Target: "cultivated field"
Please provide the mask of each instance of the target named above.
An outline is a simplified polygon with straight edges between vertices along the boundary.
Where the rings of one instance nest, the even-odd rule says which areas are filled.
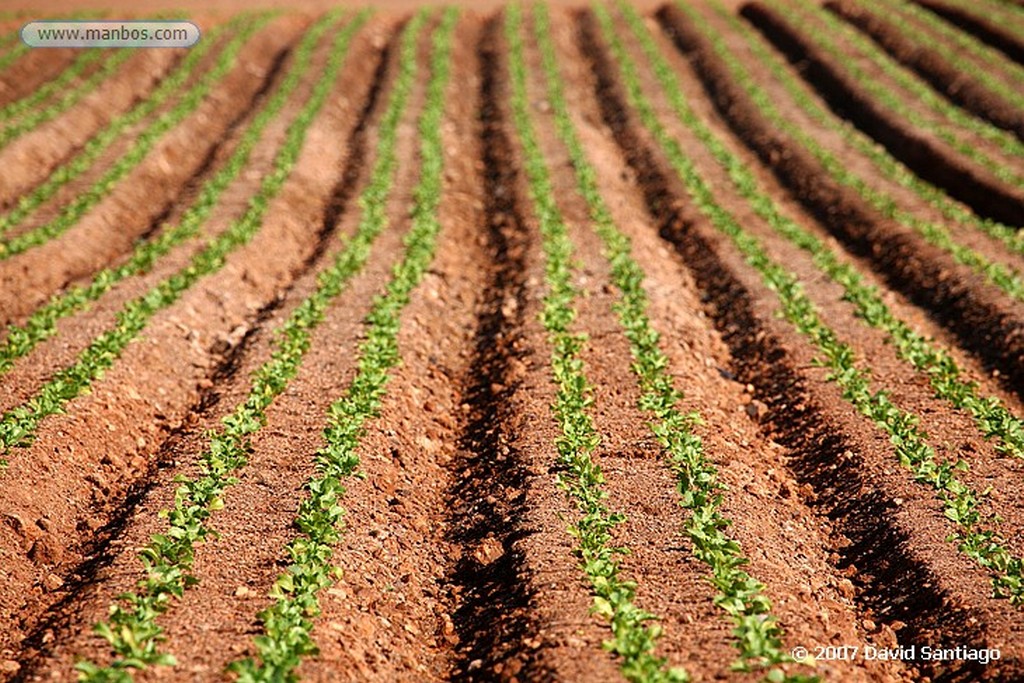
[[[0,679],[14,681],[595,681],[1022,680],[1024,665],[1024,234],[1024,7],[1010,0],[758,0],[748,3],[704,1],[639,10],[621,2],[579,7],[425,8],[196,12],[204,37],[192,50],[28,50],[16,36],[27,15],[0,15],[0,644]]]

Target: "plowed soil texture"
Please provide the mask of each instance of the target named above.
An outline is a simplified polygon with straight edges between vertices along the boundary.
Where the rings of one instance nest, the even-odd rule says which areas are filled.
[[[826,11],[808,4],[703,2],[686,5],[433,8],[397,3],[364,13],[301,3],[265,16],[232,3],[203,8],[211,49],[192,65],[183,50],[136,57],[4,152],[0,195],[0,680],[7,681],[802,681],[1021,680],[1024,676],[1024,289],[1024,192],[944,141],[901,120],[784,14]],[[921,80],[971,117],[1015,130],[1024,115],[1007,102],[963,95],[975,79],[948,60]],[[4,66],[5,106],[20,101],[70,67],[68,52],[37,50]],[[98,138],[174,76],[181,87],[107,141]],[[1011,38],[954,8],[921,2],[966,33]],[[832,8],[852,17],[883,15],[845,0]],[[820,160],[832,153],[846,174]]]

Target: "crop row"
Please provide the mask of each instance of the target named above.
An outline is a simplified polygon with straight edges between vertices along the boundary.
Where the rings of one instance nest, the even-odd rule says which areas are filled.
[[[21,39],[20,27],[0,38],[0,70],[5,69],[31,50]],[[89,11],[69,13],[66,18],[70,20],[94,18],[103,16],[103,12]],[[34,16],[34,12],[28,11],[9,12],[10,18],[21,18]]]
[[[22,56],[27,53],[29,49],[27,45],[22,42],[16,37],[16,41],[10,49],[0,55],[0,70],[5,69],[16,61]],[[18,35],[16,31],[15,35]]]
[[[580,195],[585,199],[594,229],[601,240],[611,269],[612,281],[619,293],[617,311],[634,360],[632,365],[641,393],[638,407],[651,417],[650,428],[662,447],[664,460],[676,477],[681,506],[691,513],[686,525],[686,531],[697,557],[713,570],[712,583],[719,591],[714,602],[733,619],[739,659],[733,668],[746,671],[792,661],[783,649],[782,635],[768,598],[763,593],[764,586],[742,568],[749,562],[737,542],[725,532],[731,523],[720,511],[723,487],[717,481],[717,468],[706,458],[702,441],[692,430],[700,421],[699,413],[685,414],[676,406],[684,395],[674,388],[669,359],[659,346],[660,337],[647,316],[648,297],[644,285],[644,271],[632,256],[630,241],[617,227],[599,190],[594,169],[575,130],[565,98],[546,11],[541,5],[535,15],[535,36],[542,55],[548,96],[561,140],[568,150]],[[604,10],[599,13],[616,54],[622,49],[610,31],[610,16]],[[769,673],[768,680],[803,680],[777,671]]]
[[[119,51],[106,51],[97,48],[84,50],[55,78],[48,81],[29,95],[6,105],[0,108],[0,120],[9,122],[36,107],[56,93],[63,91],[67,92],[68,84],[79,76],[92,65],[100,60],[107,61],[116,55]],[[119,52],[132,52],[123,50]]]
[[[412,226],[404,238],[405,256],[395,267],[382,295],[377,297],[366,321],[365,337],[358,349],[357,373],[343,395],[330,406],[323,447],[316,453],[316,473],[304,486],[308,495],[301,503],[293,525],[302,533],[287,545],[290,568],[276,580],[271,596],[276,602],[259,614],[265,633],[255,638],[260,660],[244,659],[230,666],[238,674],[240,683],[273,683],[298,681],[295,670],[304,656],[318,653],[312,637],[313,621],[319,613],[318,593],[331,584],[333,547],[338,541],[344,512],[339,503],[345,491],[343,482],[355,474],[360,462],[358,452],[367,421],[378,416],[391,371],[401,360],[398,338],[402,312],[433,259],[441,226],[437,213],[443,188],[444,150],[441,137],[447,83],[449,79],[452,36],[459,11],[449,7],[434,34],[425,107],[419,121],[421,177],[413,193]]]
[[[620,670],[629,681],[687,681],[686,672],[666,667],[666,660],[653,654],[662,627],[645,623],[657,618],[634,604],[636,584],[621,577],[618,556],[626,550],[612,545],[612,529],[624,520],[623,514],[608,510],[603,471],[591,456],[601,441],[590,413],[594,400],[580,355],[588,341],[585,334],[571,331],[576,318],[573,258],[574,248],[556,201],[549,173],[529,113],[527,90],[527,70],[521,33],[522,11],[516,4],[506,8],[505,37],[509,50],[508,68],[510,76],[512,116],[523,154],[523,164],[534,214],[538,220],[544,256],[547,291],[543,299],[542,319],[551,347],[551,371],[558,392],[551,410],[561,432],[555,443],[562,470],[557,481],[577,507],[579,515],[569,530],[578,540],[577,552],[594,598],[593,611],[609,621],[613,636],[604,646],[621,658]]]
[[[174,508],[168,511],[169,531],[154,536],[140,554],[149,578],[140,582],[137,592],[124,596],[122,604],[112,605],[110,620],[96,628],[110,642],[119,659],[104,669],[90,663],[82,666],[85,680],[102,681],[140,663],[171,663],[173,658],[157,650],[161,632],[154,619],[168,609],[171,596],[179,597],[198,580],[190,574],[196,545],[215,533],[207,523],[212,513],[224,507],[223,495],[236,480],[235,474],[247,465],[252,436],[265,424],[267,408],[295,377],[310,346],[313,332],[323,322],[328,308],[367,261],[375,239],[387,225],[385,207],[397,166],[396,147],[398,127],[416,78],[416,37],[424,20],[419,15],[404,30],[398,75],[379,129],[377,157],[369,182],[359,201],[363,211],[356,233],[345,242],[331,266],[318,276],[316,290],[296,307],[288,319],[275,332],[275,349],[270,360],[254,372],[249,394],[223,421],[223,429],[211,436],[209,445],[200,458],[203,475],[195,479],[183,479],[177,491]],[[308,125],[334,85],[349,42],[367,16],[364,12],[336,35],[329,60],[298,120]],[[301,143],[302,135],[289,135],[290,140]],[[306,130],[297,123],[288,132]],[[321,22],[333,21],[332,15]]]
[[[874,169],[889,180],[911,191],[942,213],[946,219],[969,225],[1002,242],[1010,249],[1024,254],[1024,238],[1013,228],[989,219],[982,219],[965,207],[949,198],[942,190],[921,179],[872,139],[847,122],[833,115],[821,106],[798,79],[791,75],[778,55],[767,47],[763,39],[745,23],[741,21],[717,3],[711,3],[716,12],[743,36],[755,57],[769,69],[800,109],[824,129],[836,133],[872,163]],[[872,189],[850,171],[842,169],[833,170],[829,157],[818,157],[841,182],[848,182],[882,213],[919,230],[927,237],[931,235],[937,246],[943,247],[944,236],[935,230],[942,228],[941,224],[920,219],[912,213],[902,209],[883,193]],[[986,273],[987,278],[1015,298],[1020,290],[1017,273],[1000,273],[998,269]],[[793,132],[814,154],[819,147],[811,137],[799,128]],[[955,258],[960,250],[953,246]],[[782,124],[794,129],[785,119]]]
[[[116,118],[100,133],[89,141],[80,154],[68,164],[55,171],[46,181],[20,200],[18,206],[0,219],[0,236],[21,223],[31,212],[52,196],[66,183],[89,168],[103,150],[121,135],[127,127],[144,119],[183,85],[204,53],[202,46],[212,44],[216,34],[239,29],[218,56],[216,62],[176,103],[173,107],[157,117],[133,139],[129,148],[92,186],[78,194],[54,219],[20,235],[0,241],[0,259],[8,258],[43,243],[67,230],[114,189],[117,183],[136,167],[152,149],[161,137],[197,109],[211,91],[234,66],[239,53],[246,42],[271,17],[265,13],[254,20],[250,17],[240,17],[211,31],[211,35],[190,52],[173,75],[161,82],[160,87],[131,111]]]
[[[60,412],[66,403],[85,392],[92,382],[116,361],[130,342],[137,337],[156,313],[175,302],[200,278],[218,271],[230,253],[251,240],[261,226],[263,216],[271,199],[277,194],[295,161],[308,121],[297,120],[301,126],[286,143],[275,161],[275,172],[264,177],[259,190],[250,201],[246,213],[192,257],[190,263],[156,285],[145,294],[125,304],[117,315],[115,325],[93,339],[87,348],[80,353],[75,363],[55,373],[31,399],[5,413],[0,419],[0,453],[6,453],[13,447],[26,447],[32,443],[38,423],[46,417]],[[232,43],[240,46],[250,33],[244,30]]]
[[[825,149],[811,134],[780,113],[767,93],[757,85],[739,60],[725,49],[720,39],[710,32],[718,54],[733,72],[744,88],[776,126],[795,138],[820,161],[832,177],[842,184],[852,187],[875,208],[885,215],[916,231],[931,244],[951,254],[956,261],[969,267],[1013,298],[1024,301],[1024,281],[1016,270],[1000,263],[994,262],[972,249],[957,242],[946,227],[940,222],[923,219],[901,208],[890,194],[873,188],[834,154]],[[875,157],[887,157],[886,153],[869,143],[858,147],[873,148]],[[1024,247],[1014,234],[1013,245]],[[1006,231],[999,231],[999,236],[1006,236]],[[847,132],[847,137],[855,137]]]
[[[856,307],[860,321],[886,332],[887,341],[893,344],[898,356],[927,377],[936,396],[971,414],[984,438],[997,438],[996,450],[1018,457],[1024,457],[1024,423],[1013,415],[997,397],[979,397],[976,384],[960,380],[961,371],[953,357],[945,350],[931,343],[892,313],[875,287],[865,284],[861,275],[849,264],[840,260],[820,239],[780,213],[767,194],[758,189],[756,180],[742,160],[729,152],[687,105],[670,66],[658,53],[648,35],[640,34],[639,38],[677,115],[705,144],[719,163],[727,170],[737,189],[765,221],[782,236],[811,255],[820,272],[844,288],[844,298]],[[683,8],[708,38],[715,51],[758,107],[779,129],[794,135],[820,159],[831,174],[842,182],[867,190],[865,184],[846,170],[843,164],[778,112],[770,96],[758,85],[722,39],[695,10]],[[973,252],[958,245],[945,232],[944,237],[956,256],[962,251],[981,261]]]
[[[969,0],[942,0],[942,3],[928,3],[924,2],[918,3],[930,9],[929,5],[942,6],[959,10],[974,17],[982,18],[990,24],[1003,29],[1016,36],[1024,36],[1024,10],[1014,3],[986,2],[982,8],[976,3]]]
[[[20,42],[20,29],[16,29],[1,36],[0,37],[0,54],[6,54],[7,50],[11,49]],[[0,19],[4,19],[1,16]]]
[[[1024,79],[1024,69],[962,31],[954,29],[931,13],[922,9],[912,2],[905,2],[870,0],[867,6],[875,12],[884,12],[889,19],[897,22],[903,34],[919,45],[925,45],[934,50],[965,73],[977,79],[992,90],[1019,107],[1024,107],[1024,96],[1013,82],[1013,78]],[[967,57],[963,57],[950,47],[954,43]],[[986,64],[981,66],[976,59]]]
[[[19,135],[55,118],[67,110],[111,75],[133,55],[131,50],[122,49],[103,56],[102,65],[75,87],[61,90],[66,79],[74,78],[89,65],[96,61],[102,54],[98,51],[89,50],[70,67],[62,73],[58,79],[52,81],[29,96],[9,105],[12,111],[8,113],[0,111],[0,120],[9,122],[0,132],[0,150]],[[60,91],[60,96],[46,106],[38,109],[31,109],[54,93]]]
[[[875,99],[919,129],[931,131],[961,154],[979,163],[1003,181],[1018,186],[1024,183],[1024,177],[986,155],[981,149],[957,136],[957,128],[970,131],[995,144],[1005,153],[1014,157],[1024,156],[1024,144],[1011,135],[964,112],[940,96],[929,86],[897,63],[866,37],[823,9],[811,10],[813,19],[804,10],[795,10],[786,3],[771,0],[767,3],[813,40],[841,64]],[[953,125],[937,123],[918,112],[915,106],[909,105],[895,92],[868,75],[841,51],[831,36],[841,36],[904,90]],[[812,22],[824,23],[824,28],[812,26]]]
[[[302,80],[308,70],[313,42],[300,42],[293,68],[289,69],[279,86],[256,113],[243,133],[229,159],[200,189],[194,202],[181,216],[176,225],[168,226],[151,239],[138,243],[124,264],[103,269],[93,276],[88,285],[72,287],[58,294],[32,314],[23,324],[10,326],[0,348],[0,377],[11,369],[15,360],[26,355],[41,342],[55,334],[58,321],[95,301],[122,280],[130,276],[150,272],[159,259],[173,248],[197,235],[217,204],[222,194],[247,164],[264,131],[280,112]]]
[[[1009,597],[1014,604],[1024,604],[1024,564],[1005,547],[1005,540],[991,527],[995,520],[984,518],[979,508],[985,497],[961,481],[959,473],[970,468],[965,461],[939,461],[933,448],[927,444],[917,416],[896,406],[885,391],[872,391],[870,371],[859,367],[855,350],[840,340],[834,330],[823,322],[817,308],[804,292],[801,284],[786,268],[771,259],[757,239],[748,233],[730,212],[717,204],[713,192],[675,138],[668,134],[643,91],[635,71],[625,67],[622,72],[626,85],[629,102],[660,146],[699,209],[717,230],[727,236],[779,300],[783,316],[819,350],[818,362],[831,371],[827,378],[843,389],[843,398],[889,436],[900,464],[912,472],[919,483],[931,486],[943,507],[944,515],[956,525],[951,537],[960,550],[989,572],[996,596]],[[629,57],[622,53],[622,63]]]

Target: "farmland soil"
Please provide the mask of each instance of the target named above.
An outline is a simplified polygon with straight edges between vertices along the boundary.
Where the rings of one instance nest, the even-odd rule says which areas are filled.
[[[889,442],[852,410],[812,361],[815,353],[773,312],[778,305],[766,296],[763,286],[738,254],[698,216],[690,213],[666,163],[632,121],[597,44],[596,24],[588,13],[582,21],[582,43],[590,48],[597,76],[604,81],[601,98],[603,113],[641,184],[649,211],[663,221],[661,232],[686,261],[708,301],[706,309],[737,359],[729,370],[755,388],[755,398],[765,404],[770,435],[795,453],[789,469],[809,490],[805,495],[850,543],[835,550],[838,568],[846,570],[857,588],[856,599],[877,629],[878,642],[983,642],[1004,647],[1000,672],[967,661],[922,673],[962,677],[1012,675],[1022,667],[1022,653],[1016,651],[1014,609],[1006,601],[992,600],[986,575],[945,541],[949,526],[935,502],[926,498],[894,462]]]
[[[369,210],[383,210],[388,225],[314,330],[298,371],[267,408],[248,455],[207,524],[216,532],[196,547],[192,570],[197,580],[155,620],[176,663],[131,672],[137,681],[223,681],[229,664],[258,654],[261,616],[283,571],[331,408],[355,379],[372,309],[406,248],[422,166],[418,121],[425,108],[434,12],[419,37],[416,78],[397,130],[396,175],[388,197],[360,198],[372,178],[383,113],[397,78],[401,29],[421,0],[387,0],[356,34],[326,104],[313,119],[296,162],[253,237],[151,319],[102,376],[38,425],[33,444],[7,449],[0,475],[0,681],[73,680],[76,661],[112,662],[111,646],[92,630],[121,595],[147,578],[137,551],[165,530],[181,476],[199,477],[211,436],[249,395],[253,375],[279,352],[279,329],[312,293]],[[301,657],[296,675],[309,681],[621,681],[623,661],[604,646],[613,631],[599,612],[571,532],[581,513],[562,485],[552,341],[541,317],[549,290],[540,215],[526,175],[527,154],[513,113],[510,50],[497,0],[462,14],[453,35],[452,73],[440,126],[443,162],[436,254],[400,315],[397,363],[390,369],[380,409],[360,434],[358,475],[345,481],[343,529],[330,558],[333,584],[319,593],[312,634],[319,652]],[[820,350],[781,316],[778,294],[697,206],[656,140],[630,110],[616,63],[591,10],[553,4],[550,26],[569,113],[600,195],[642,270],[649,316],[682,412],[701,416],[694,429],[722,487],[718,510],[781,630],[781,648],[971,646],[1000,649],[995,662],[843,660],[780,664],[783,672],[839,681],[1012,680],[1024,678],[1020,607],[992,596],[992,576],[948,539],[957,529],[934,490],[902,465],[887,433],[859,414],[819,360]],[[653,655],[701,680],[761,681],[766,671],[732,671],[741,649],[708,567],[698,560],[686,526],[691,516],[641,399],[611,266],[556,124],[530,10],[523,25],[528,113],[572,247],[573,331],[586,337],[579,359],[595,400],[585,408],[601,438],[594,452],[609,510],[624,515],[611,531],[621,578],[635,583],[634,605],[659,620]],[[893,314],[949,353],[980,397],[996,396],[1014,415],[1024,415],[1024,308],[829,177],[807,150],[769,124],[684,13],[649,3],[639,10],[696,115],[746,168],[780,215],[821,240],[870,285]],[[66,234],[0,262],[0,322],[20,322],[54,293],[89,279],[180,219],[204,183],[222,168],[293,63],[296,44],[326,0],[297,0],[250,39],[223,83]],[[761,215],[696,133],[680,121],[618,9],[610,8],[654,117],[692,162],[714,203],[801,283],[807,299],[868,373],[871,387],[916,418],[940,461],[963,460],[956,478],[983,496],[980,509],[1011,555],[1024,556],[1024,461],[999,453],[969,415],[936,398],[927,376],[900,359],[885,333],[866,324],[841,289]],[[0,384],[0,415],[23,405],[116,321],[122,307],[176,273],[247,210],[327,61],[331,32],[315,48],[309,69],[195,236],[56,324],[56,334],[14,362]],[[1024,194],[883,109],[807,39],[762,5],[726,0],[727,10],[752,20],[827,101],[915,169],[981,214],[1024,224]],[[0,211],[12,208],[119,113],[147,98],[181,58],[171,52],[139,53],[69,111],[0,151]],[[941,214],[909,190],[880,176],[868,158],[803,114],[725,20],[701,2],[700,12],[788,118],[913,215],[943,221]],[[95,164],[11,231],[26,235],[95,183],[156,117],[174,107],[176,94],[102,153]],[[948,225],[955,240],[1018,269],[1024,259],[967,226]],[[196,15],[205,28],[231,19],[244,4],[225,0]],[[196,84],[226,43],[222,38],[185,85]],[[60,0],[63,13],[89,4]]]

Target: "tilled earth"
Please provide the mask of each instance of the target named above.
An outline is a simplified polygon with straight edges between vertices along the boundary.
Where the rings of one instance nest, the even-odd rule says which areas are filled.
[[[419,69],[394,138],[393,184],[386,197],[369,198],[386,109],[402,70],[400,41],[411,14],[381,10],[358,29],[278,193],[270,199],[256,234],[152,317],[103,372],[36,424],[28,441],[6,445],[0,481],[0,677],[11,681],[74,680],[78,662],[110,663],[116,655],[93,627],[147,575],[137,551],[166,530],[182,477],[202,477],[211,435],[249,394],[255,372],[277,354],[278,329],[317,288],[370,209],[384,212],[386,228],[314,329],[299,366],[248,439],[248,457],[208,521],[215,534],[195,547],[192,585],[155,619],[174,664],[131,669],[135,680],[222,680],[230,663],[254,655],[275,582],[291,563],[286,554],[332,407],[358,375],[371,312],[406,250],[424,168],[418,119],[429,103],[428,74],[440,14],[431,12],[416,44]],[[466,11],[455,26],[441,132],[443,165],[436,252],[399,316],[399,359],[358,445],[359,473],[344,484],[344,526],[311,633],[320,652],[304,656],[294,673],[302,680],[617,680],[623,663],[602,644],[611,637],[569,531],[580,514],[564,490],[552,341],[543,321],[550,274],[528,157],[515,116],[506,11]],[[1024,677],[1021,605],[993,594],[993,575],[950,539],[959,530],[936,490],[901,464],[891,435],[856,409],[810,339],[780,314],[779,295],[694,200],[658,138],[640,119],[610,43],[592,9],[551,8],[551,36],[571,117],[610,215],[643,270],[648,310],[684,413],[699,413],[697,433],[722,485],[720,511],[782,630],[782,649],[855,646],[859,656],[779,664],[787,676],[817,675],[826,680],[1011,680]],[[907,216],[944,225],[953,241],[1014,274],[1024,266],[1022,255],[885,175],[838,130],[865,136],[971,217],[1024,225],[1024,190],[994,170],[1024,171],[1010,144],[944,126],[986,155],[989,167],[882,106],[783,13],[798,3],[707,5],[644,12],[643,20],[696,116],[750,172],[784,217],[817,238],[876,291],[893,315],[949,355],[973,390],[1024,417],[1024,302],[837,179],[749,98],[708,38],[717,35],[784,115]],[[570,240],[581,350],[607,507],[623,516],[611,531],[623,578],[636,584],[633,601],[662,627],[653,653],[698,680],[759,680],[765,670],[734,671],[740,648],[708,566],[694,555],[677,476],[664,459],[635,377],[612,268],[557,127],[531,11],[523,25],[528,112]],[[0,319],[9,335],[52,297],[85,284],[176,224],[235,152],[259,111],[285,82],[303,35],[318,17],[282,11],[254,32],[216,88],[75,222],[43,244],[0,258]],[[1024,462],[985,437],[968,411],[935,394],[928,372],[914,369],[810,255],[766,221],[694,129],[682,120],[618,7],[608,7],[651,110],[692,163],[718,205],[798,280],[820,315],[894,404],[914,417],[941,461],[962,461],[958,480],[978,493],[985,523],[1015,559],[1024,555]],[[121,316],[124,306],[173,276],[247,211],[329,59],[330,31],[313,49],[310,66],[195,234],[55,323],[55,332],[1,370],[0,411],[11,420]],[[77,156],[116,117],[132,109],[182,62],[182,53],[141,51],[65,112],[0,148],[0,209],[5,215]],[[0,236],[5,243],[55,221],[77,197],[90,193],[153,121],[177,105],[174,96],[110,144],[90,165]],[[66,69],[74,54],[32,51],[0,72],[0,107],[16,101]],[[998,649],[996,661],[870,658],[867,650],[929,647]],[[751,46],[752,39],[781,58],[784,70],[838,125],[830,128],[810,116]],[[182,93],[211,68],[227,38],[221,36],[182,88]],[[893,84],[894,95],[929,118],[940,116]],[[864,54],[837,36],[851,63],[878,69]],[[194,19],[210,27],[229,18],[212,14]],[[860,16],[845,0],[833,11]]]

